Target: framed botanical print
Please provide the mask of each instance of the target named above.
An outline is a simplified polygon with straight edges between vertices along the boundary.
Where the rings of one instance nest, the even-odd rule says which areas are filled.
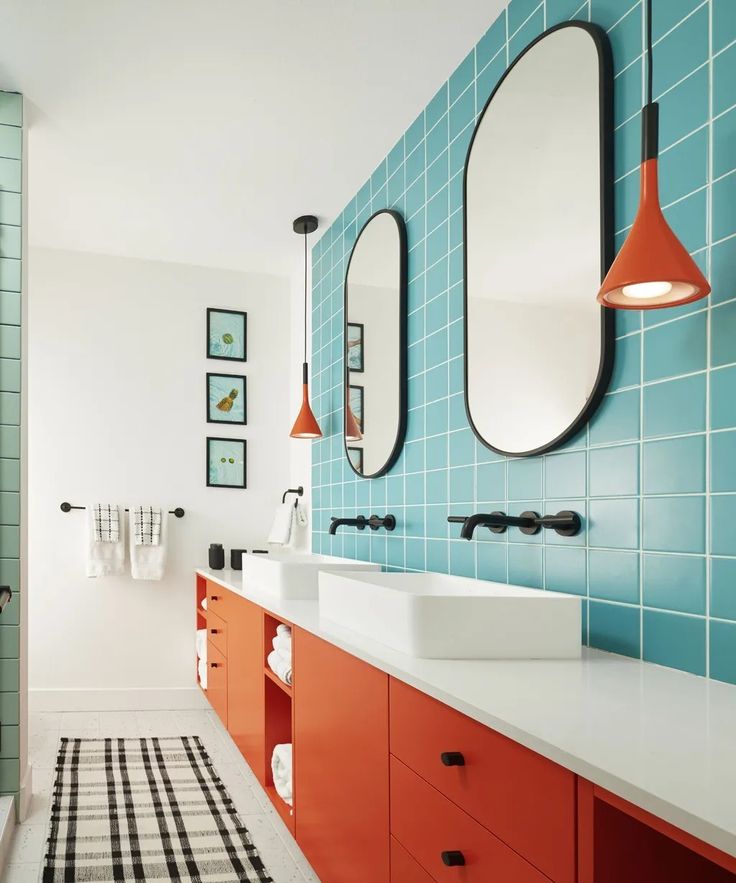
[[[229,438],[207,437],[207,486],[212,487],[245,489],[246,485],[246,440]]]
[[[346,356],[348,369],[353,372],[360,373],[364,372],[364,323],[348,323],[347,325]]]
[[[207,397],[207,423],[227,423],[245,425],[247,421],[246,377],[242,375],[207,373],[206,377]]]
[[[245,362],[247,357],[247,313],[243,312],[223,309],[207,308],[207,358]]]

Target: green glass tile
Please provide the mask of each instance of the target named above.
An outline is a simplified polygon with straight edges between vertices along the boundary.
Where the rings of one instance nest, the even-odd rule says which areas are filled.
[[[6,693],[19,690],[20,668],[20,663],[18,659],[2,659],[0,662],[0,692]],[[5,725],[2,728],[2,741],[4,742],[6,730]]]
[[[14,325],[0,325],[0,357],[4,358],[17,359],[21,359],[21,331],[19,327]]]
[[[0,458],[7,459],[13,458],[17,460],[20,456],[20,426],[6,426],[0,425]]]
[[[736,623],[725,623],[710,620],[710,676],[714,679],[736,684]]]
[[[0,790],[4,793],[15,792],[19,789],[20,775],[20,764],[18,759],[0,759]]]
[[[6,258],[0,257],[0,289],[11,291],[21,291],[21,261],[16,259]]]
[[[706,619],[666,612],[654,611],[645,609],[643,615],[643,658],[647,661],[683,670],[695,674],[704,675],[706,670]]]
[[[706,610],[706,561],[705,557],[659,554],[644,554],[643,559],[643,602],[645,606],[680,612],[704,615]]]
[[[6,424],[20,426],[20,396],[18,393],[0,392],[0,422]]]
[[[14,159],[0,158],[0,190],[14,192],[18,193],[21,192],[21,161]]]
[[[0,291],[0,325],[15,325],[19,326],[21,323],[21,297],[20,292]]]
[[[10,585],[11,589],[14,593],[20,590],[20,561],[16,558],[0,558],[0,584],[5,584]]]
[[[0,693],[0,720],[4,725],[19,725],[19,697],[17,692],[8,692],[6,693]],[[0,640],[4,637],[4,633],[0,633]],[[0,645],[0,655],[2,652],[2,645]],[[15,627],[14,632],[19,630]],[[1,630],[6,627],[0,627]]]
[[[6,225],[0,225],[0,257],[21,259],[21,228],[16,226]]]
[[[18,160],[22,159],[22,129],[16,126],[0,125],[0,157],[6,158],[10,158]]]
[[[21,93],[9,92],[0,92],[0,124],[15,126],[21,126],[23,121],[23,101]]]
[[[20,194],[4,191],[0,191],[0,223],[15,225],[20,225],[22,217],[22,204]]]
[[[21,360],[0,358],[0,391],[20,392],[21,384]]]
[[[0,557],[7,558],[19,557],[20,553],[20,532],[18,526],[8,525],[0,525]]]
[[[20,489],[20,461],[16,459],[0,459],[0,491],[5,491],[18,492]]]
[[[20,754],[20,726],[2,726],[2,738],[0,748],[0,760],[19,758]]]
[[[0,524],[5,525],[20,525],[20,497],[19,493],[5,492],[0,492]]]

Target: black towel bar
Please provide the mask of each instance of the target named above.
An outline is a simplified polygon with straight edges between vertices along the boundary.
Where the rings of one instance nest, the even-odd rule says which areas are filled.
[[[282,496],[282,504],[285,503],[287,495],[291,494],[295,494],[299,497],[303,496],[304,490],[303,486],[300,486],[296,488],[290,488],[285,491]],[[295,506],[297,502],[295,499]]]
[[[61,502],[60,506],[61,512],[67,513],[73,510],[83,510],[88,507],[82,506],[76,506],[66,502]],[[185,514],[185,509],[178,507],[173,510],[169,510],[169,514],[171,514],[178,518],[183,518]],[[123,511],[128,512],[127,508]]]

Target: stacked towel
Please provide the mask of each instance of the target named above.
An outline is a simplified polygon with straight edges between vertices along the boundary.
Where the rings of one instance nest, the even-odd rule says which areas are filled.
[[[278,506],[275,515],[273,523],[267,541],[269,543],[280,545],[286,545],[290,542],[294,518],[295,510],[293,502],[285,502]]]
[[[134,580],[162,580],[165,571],[167,552],[168,512],[159,508],[137,506],[130,509],[130,546],[131,574]],[[139,533],[144,542],[138,542]],[[152,542],[155,535],[157,542]],[[158,512],[158,519],[154,516]],[[154,526],[157,520],[158,526]]]
[[[276,631],[276,634],[272,641],[273,650],[268,654],[267,663],[273,672],[283,681],[290,686],[292,682],[292,639],[290,627],[284,624],[279,624]]]
[[[284,744],[277,744],[274,748],[271,761],[271,767],[275,790],[288,806],[293,806],[292,773],[292,746],[289,742]]]
[[[123,573],[125,560],[125,522],[122,520],[117,506],[97,503],[86,506],[87,526],[87,577],[101,577]]]
[[[198,658],[197,663],[197,667],[199,682],[203,689],[207,689],[207,629],[198,629],[196,633],[196,653]]]

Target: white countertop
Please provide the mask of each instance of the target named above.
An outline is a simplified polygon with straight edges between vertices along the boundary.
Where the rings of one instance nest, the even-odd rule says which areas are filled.
[[[584,648],[581,660],[547,660],[505,661],[416,659],[321,619],[317,601],[284,601],[269,592],[243,586],[240,571],[202,569],[197,572],[260,606],[437,699],[731,855],[736,855],[736,687],[621,656]]]

